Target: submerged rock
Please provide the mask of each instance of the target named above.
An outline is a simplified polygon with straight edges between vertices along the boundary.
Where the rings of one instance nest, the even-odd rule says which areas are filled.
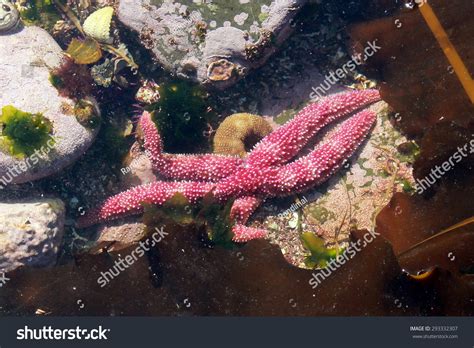
[[[203,1],[194,1],[185,5],[178,2],[158,0],[121,0],[119,4],[118,17],[123,24],[138,33],[142,44],[151,51],[160,64],[173,73],[202,83],[220,88],[228,87],[247,74],[251,70],[262,66],[269,57],[291,32],[291,21],[308,0],[260,0],[248,2],[236,0],[220,0],[210,3]]]
[[[0,203],[0,270],[3,272],[8,272],[22,266],[26,266],[41,267],[55,265],[57,256],[64,232],[65,210],[63,202],[57,199],[44,199],[36,202],[33,201],[21,203]]]
[[[73,162],[87,150],[94,140],[97,130],[92,130],[80,124],[74,115],[70,115],[66,110],[74,110],[77,102],[60,96],[49,80],[51,70],[60,66],[63,56],[62,50],[50,35],[45,31],[37,27],[26,27],[10,34],[0,35],[0,51],[9,53],[0,55],[0,109],[10,105],[21,111],[33,114],[42,114],[52,125],[51,136],[53,140],[38,149],[36,154],[22,158],[12,155],[5,148],[0,149],[0,188],[4,187],[11,183],[21,183],[42,178],[55,173]],[[95,109],[96,104],[92,102]]]

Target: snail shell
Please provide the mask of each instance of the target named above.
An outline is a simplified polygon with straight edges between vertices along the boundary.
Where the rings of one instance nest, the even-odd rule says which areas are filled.
[[[9,31],[17,26],[20,20],[20,16],[19,12],[16,7],[11,1],[7,0],[0,0],[0,33]]]

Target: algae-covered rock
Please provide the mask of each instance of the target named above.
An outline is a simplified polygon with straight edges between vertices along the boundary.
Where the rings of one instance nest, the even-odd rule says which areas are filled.
[[[7,140],[12,137],[21,142],[28,138],[26,134],[22,134],[22,130],[29,130],[29,134],[36,134],[42,139],[47,137],[54,140],[47,142],[41,141],[25,148],[18,154],[11,154],[11,142],[0,149],[0,186],[4,187],[11,183],[21,183],[41,178],[57,172],[74,161],[85,152],[94,140],[97,130],[80,124],[76,117],[67,110],[74,110],[77,102],[65,97],[61,97],[50,81],[50,72],[61,65],[63,54],[62,50],[50,35],[45,31],[37,27],[25,27],[21,30],[0,36],[0,52],[8,52],[8,54],[0,54],[0,109],[17,110],[15,116],[24,116],[22,122],[13,124],[11,118],[3,119],[8,125],[2,124],[2,137]],[[28,123],[25,117],[29,115],[38,119]],[[8,122],[13,131],[9,132]],[[41,125],[42,130],[35,129]],[[96,109],[96,103],[91,101]],[[14,118],[18,122],[18,117]]]
[[[65,208],[63,202],[57,199],[44,199],[37,201],[4,203],[0,203],[0,270],[7,272],[22,266],[30,266],[37,267],[50,266],[56,263],[57,254],[61,243],[64,231]]]
[[[183,2],[163,0],[120,0],[117,16],[121,22],[138,34],[142,44],[151,51],[160,64],[173,73],[195,80],[201,83],[222,88],[228,87],[252,70],[264,64],[268,58],[289,35],[291,31],[291,21],[308,0],[263,0],[243,1],[239,0],[191,1]]]

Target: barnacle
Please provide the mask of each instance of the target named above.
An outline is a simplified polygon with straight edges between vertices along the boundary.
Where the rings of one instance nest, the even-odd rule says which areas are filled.
[[[260,33],[260,37],[256,43],[248,44],[246,45],[245,50],[246,57],[252,62],[258,61],[264,57],[267,51],[273,44],[274,36],[272,32],[268,30],[262,29]]]
[[[237,155],[242,157],[246,156],[248,150],[260,140],[272,131],[272,128],[268,122],[259,116],[246,113],[239,113],[227,117],[220,125],[214,137],[214,153],[229,155]]]

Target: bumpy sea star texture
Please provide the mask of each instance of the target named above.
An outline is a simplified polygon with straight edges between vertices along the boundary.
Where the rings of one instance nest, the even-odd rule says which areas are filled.
[[[342,166],[345,161],[352,155],[362,142],[370,130],[376,119],[376,115],[370,111],[363,111],[344,122],[330,138],[329,140],[321,144],[314,150],[307,155],[285,166],[274,168],[271,173],[267,174],[265,181],[260,189],[265,194],[274,196],[283,195],[287,195],[296,192],[300,192],[323,182]]]
[[[145,204],[152,204],[160,206],[177,193],[181,193],[192,203],[196,203],[198,199],[204,197],[213,187],[211,184],[202,182],[170,182],[159,181],[145,185],[141,185],[130,189],[114,196],[105,201],[101,206],[87,214],[86,218],[79,222],[79,226],[83,227],[119,217],[141,213]]]
[[[308,154],[288,164],[321,128],[381,99],[377,90],[367,90],[350,92],[329,97],[318,104],[312,104],[305,108],[293,119],[263,139],[258,143],[245,160],[234,157],[213,155],[172,155],[163,153],[161,139],[149,113],[144,113],[140,121],[140,127],[143,133],[144,145],[157,172],[168,178],[176,180],[194,180],[190,181],[157,182],[133,188],[110,198],[101,206],[80,219],[77,224],[81,227],[141,212],[143,203],[149,203],[160,205],[177,193],[181,193],[193,203],[211,191],[222,203],[231,198],[236,198],[230,213],[236,223],[233,227],[234,241],[243,242],[265,236],[265,230],[247,227],[245,225],[251,215],[266,197],[281,196],[303,191],[320,184],[332,175],[357,149],[370,131],[376,119],[375,113],[368,111],[361,111],[342,123],[327,139]]]
[[[151,114],[145,111],[140,120],[140,127],[144,140],[144,146],[149,156],[155,170],[163,176],[167,178],[178,180],[186,180],[207,181],[214,182],[228,176],[236,171],[239,166],[243,163],[242,159],[235,157],[209,154],[197,155],[174,155],[163,153],[163,143],[155,125],[151,118]]]
[[[376,90],[367,90],[363,91],[355,91],[347,93],[335,95],[324,99],[320,102],[311,104],[300,111],[294,118],[262,140],[249,155],[246,162],[248,166],[253,166],[260,165],[267,166],[284,164],[296,156],[299,152],[317,132],[327,125],[342,118],[363,107],[380,100],[380,93]]]
[[[311,104],[298,113],[295,118],[276,130],[259,142],[246,158],[245,165],[234,174],[221,181],[215,191],[216,196],[223,199],[227,199],[231,196],[240,195],[246,192],[255,192],[265,181],[265,174],[270,168],[283,165],[296,156],[315,134],[325,126],[367,105],[380,100],[380,96],[377,90],[368,90],[364,91],[356,91],[329,97],[317,104]],[[362,118],[362,122],[370,121]],[[356,131],[354,137],[359,138]]]

